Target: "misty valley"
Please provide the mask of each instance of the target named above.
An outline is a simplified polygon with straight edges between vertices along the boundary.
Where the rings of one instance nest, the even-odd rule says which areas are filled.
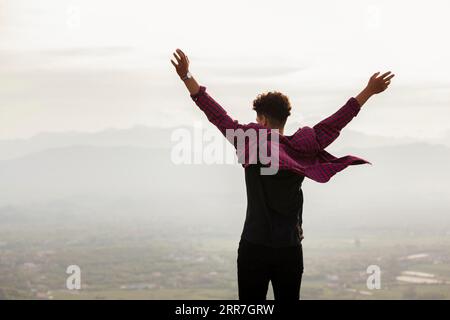
[[[67,299],[237,299],[236,268],[237,248],[245,216],[246,203],[243,171],[239,165],[176,165],[170,161],[170,144],[156,143],[170,138],[170,129],[136,128],[87,134],[49,134],[28,140],[0,141],[0,298]],[[338,155],[350,149],[354,154],[370,160],[374,166],[353,168],[324,185],[305,180],[303,187],[305,198],[303,219],[305,272],[301,293],[303,299],[450,299],[450,223],[447,183],[450,179],[449,172],[440,170],[450,162],[450,148],[444,144],[408,143],[386,144],[383,138],[366,137],[347,130],[345,151],[340,144],[333,152]],[[81,290],[70,290],[66,288],[67,267],[77,265],[81,272]],[[374,265],[381,269],[381,289],[369,289],[367,268]],[[435,164],[427,171],[415,169],[431,161]],[[270,289],[268,298],[274,298]]]

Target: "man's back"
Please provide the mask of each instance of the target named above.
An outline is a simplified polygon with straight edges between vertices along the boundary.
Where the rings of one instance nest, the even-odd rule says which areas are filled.
[[[241,238],[253,243],[260,244],[272,247],[278,247],[299,246],[301,242],[301,238],[300,229],[302,221],[303,194],[301,188],[304,177],[290,171],[284,170],[280,170],[274,175],[261,175],[260,166],[256,164],[245,167],[245,175],[247,194],[247,209],[245,222]]]

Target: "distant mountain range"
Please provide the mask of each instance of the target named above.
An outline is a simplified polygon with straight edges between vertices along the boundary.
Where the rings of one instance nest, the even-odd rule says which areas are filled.
[[[28,139],[0,140],[0,160],[10,159],[49,149],[76,146],[99,146],[103,147],[122,146],[131,146],[149,148],[170,148],[171,144],[170,138],[172,133],[176,128],[158,128],[143,126],[136,126],[129,129],[110,129],[98,132],[90,133],[81,132],[41,133]],[[417,140],[410,138],[400,138],[369,135],[360,132],[344,129],[340,137],[332,146],[335,150],[337,148],[356,147],[367,148],[403,144],[417,142]],[[436,143],[441,143],[450,146],[450,134],[449,132],[446,139],[436,140]],[[297,128],[290,124],[288,132],[295,132]],[[208,123],[206,129],[215,131],[215,129]],[[192,131],[192,128],[182,127]]]
[[[154,128],[143,126],[137,126],[130,129],[110,129],[92,133],[78,132],[46,133],[41,133],[28,139],[6,140],[0,140],[0,160],[10,159],[49,149],[69,147],[72,146],[97,146],[102,147],[125,146],[130,146],[150,148],[170,148],[170,137],[173,129]]]
[[[242,169],[238,164],[234,165],[176,165],[171,162],[170,135],[173,129],[159,129],[142,127],[126,130],[110,130],[97,133],[82,133],[42,134],[27,140],[9,141],[0,141],[0,207],[45,203],[77,197],[81,203],[85,199],[146,199],[154,215],[179,214],[193,209],[197,215],[225,214],[231,217],[243,217],[245,213],[245,187]],[[305,221],[335,223],[349,220],[363,224],[372,221],[389,223],[406,219],[420,223],[422,218],[428,221],[450,221],[449,189],[447,185],[450,180],[450,148],[446,146],[379,137],[368,137],[359,133],[348,131],[342,133],[338,146],[331,152],[337,156],[352,154],[369,160],[373,165],[352,166],[337,175],[328,183],[322,185],[306,179],[303,185],[305,196]],[[236,208],[230,211],[224,208]]]

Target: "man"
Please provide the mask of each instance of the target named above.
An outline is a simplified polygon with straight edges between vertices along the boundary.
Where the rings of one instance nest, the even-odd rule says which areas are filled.
[[[361,108],[372,95],[382,92],[387,88],[394,75],[388,72],[381,75],[378,71],[370,79],[365,89],[356,96],[349,99],[345,105],[332,115],[312,127],[305,126],[291,136],[284,135],[284,127],[291,110],[291,106],[288,97],[279,92],[269,92],[258,96],[253,103],[253,109],[257,112],[256,123],[240,124],[232,119],[220,105],[206,92],[206,88],[198,84],[189,71],[189,58],[179,48],[173,54],[176,60],[171,62],[190,93],[191,97],[211,122],[226,136],[229,130],[242,131],[267,129],[271,134],[278,136],[278,171],[271,175],[261,174],[261,162],[251,163],[244,160],[245,176],[247,196],[247,212],[238,250],[237,265],[239,300],[265,300],[270,280],[277,300],[299,300],[303,269],[303,258],[301,241],[303,237],[302,227],[302,218],[303,196],[301,186],[305,176],[318,182],[326,182],[335,174],[350,165],[371,163],[363,159],[350,155],[338,158],[323,150],[339,136],[340,132],[359,112]],[[248,145],[244,151],[248,152]]]

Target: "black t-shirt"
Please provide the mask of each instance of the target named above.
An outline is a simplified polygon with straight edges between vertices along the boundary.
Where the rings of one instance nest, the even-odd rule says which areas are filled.
[[[260,244],[272,247],[282,247],[297,246],[301,245],[301,233],[303,198],[303,193],[301,187],[304,177],[290,171],[284,170],[280,170],[274,175],[262,175],[258,164],[252,164],[245,168],[245,176],[247,195],[247,209],[245,222],[241,237],[242,238],[253,243]]]

